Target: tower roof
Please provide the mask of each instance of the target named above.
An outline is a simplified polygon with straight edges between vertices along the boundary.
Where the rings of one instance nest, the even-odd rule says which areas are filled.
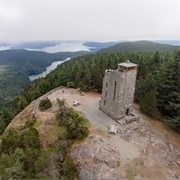
[[[118,66],[131,67],[135,67],[139,65],[133,63],[128,60],[122,63],[119,63]]]

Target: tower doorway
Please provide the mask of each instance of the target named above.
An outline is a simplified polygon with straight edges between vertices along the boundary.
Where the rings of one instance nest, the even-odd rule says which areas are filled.
[[[126,115],[129,115],[129,108],[127,108],[126,111]]]

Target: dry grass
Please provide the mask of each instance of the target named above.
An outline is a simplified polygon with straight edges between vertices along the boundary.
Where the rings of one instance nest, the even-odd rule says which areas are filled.
[[[127,168],[127,176],[125,176],[129,179],[134,179],[137,174],[138,176],[138,174],[144,179],[159,179],[163,177],[166,177],[165,171],[162,169],[161,162],[155,161],[153,165],[152,167],[151,165],[151,167],[145,164],[144,165],[144,161],[143,158],[138,158],[134,160],[133,163],[129,164],[126,168]]]
[[[101,129],[94,126],[91,126],[91,128],[89,128],[90,133],[102,136],[107,139],[111,138],[110,137],[110,136],[107,131]]]
[[[25,125],[26,125],[26,121],[31,119],[32,117],[32,113],[34,105],[34,102],[33,102],[28,106],[16,116],[14,118],[11,122],[7,127],[4,132],[2,136],[3,136],[7,133],[10,128],[14,128],[18,130],[18,131],[22,131],[20,130],[24,129]]]

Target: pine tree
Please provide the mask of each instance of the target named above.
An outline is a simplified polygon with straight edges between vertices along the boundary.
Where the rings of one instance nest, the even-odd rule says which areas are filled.
[[[173,128],[179,131],[180,133],[180,50],[175,53],[174,61],[171,67],[170,68],[172,69],[171,78],[171,85],[169,89],[169,93],[167,97],[167,101],[168,100],[166,107],[165,105],[166,114],[168,117],[165,122]]]
[[[140,95],[140,107],[142,111],[143,112],[153,117],[157,117],[157,110],[156,106],[157,104],[157,95],[156,84],[153,76],[152,73],[149,73],[146,78],[146,79],[142,81],[142,87]]]

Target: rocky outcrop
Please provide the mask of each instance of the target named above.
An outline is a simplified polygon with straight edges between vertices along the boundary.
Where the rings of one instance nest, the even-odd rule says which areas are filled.
[[[76,164],[78,175],[79,175],[79,179],[85,180],[94,179],[92,180],[99,179],[124,179],[123,173],[120,169],[120,155],[118,149],[112,144],[106,140],[99,136],[95,135],[89,135],[85,142],[73,148],[70,155],[74,160]]]
[[[169,133],[171,131],[163,131],[163,125],[160,131],[152,126],[149,122],[142,119],[138,120],[140,121],[130,123],[126,126],[119,126],[119,133],[121,137],[125,140],[137,145],[141,150],[141,161],[143,161],[144,167],[144,169],[146,169],[153,174],[155,174],[157,165],[158,163],[158,172],[162,172],[161,177],[163,179],[176,179],[180,180],[180,170],[179,172],[180,164],[180,149],[178,144],[179,143],[175,141],[176,136]],[[141,172],[142,176],[145,171],[145,170]],[[147,178],[145,173],[143,178]],[[154,179],[153,175],[152,175],[150,179]],[[179,137],[178,134],[177,137]],[[146,171],[147,174],[147,170]]]

